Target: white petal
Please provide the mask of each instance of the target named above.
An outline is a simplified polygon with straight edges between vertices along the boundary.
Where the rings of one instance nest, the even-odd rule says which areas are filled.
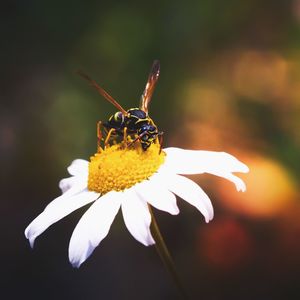
[[[243,180],[236,176],[230,173],[223,173],[222,175],[218,175],[234,183],[238,192],[239,191],[245,192],[246,190],[246,186]]]
[[[83,176],[73,176],[60,180],[59,185],[60,190],[61,188],[62,193],[70,196],[75,194],[81,191],[85,188],[87,187],[88,178],[87,177],[87,173],[86,176],[82,175]]]
[[[122,199],[122,193],[113,191],[102,196],[87,210],[78,223],[74,230],[70,240],[69,249],[69,260],[74,267],[78,267],[91,255],[93,251],[98,245],[107,235],[114,219],[120,207]]]
[[[150,203],[154,207],[158,209],[169,213],[173,215],[177,215],[179,213],[179,209],[177,205],[175,195],[160,185],[159,180],[155,180],[152,176],[149,181],[145,181],[141,183],[134,186],[134,188],[137,192],[138,196],[144,201]]]
[[[71,176],[72,175],[81,175],[88,172],[88,168],[89,162],[85,160],[81,159],[75,159],[67,169]]]
[[[31,222],[25,230],[25,235],[29,240],[31,247],[33,247],[36,237],[42,233],[50,226],[72,212],[81,207],[95,200],[99,197],[98,193],[88,191],[85,188],[85,190],[75,195],[70,197],[63,195],[57,198],[50,202],[43,212],[36,218]]]
[[[197,208],[204,216],[207,223],[212,219],[214,214],[213,207],[209,198],[205,192],[193,181],[185,177],[178,175],[169,174],[165,174],[161,180],[162,184],[166,185],[169,190],[177,195],[189,203]]]
[[[64,193],[75,185],[76,181],[76,177],[72,176],[71,177],[65,178],[61,180],[60,179],[59,185],[60,190],[61,188],[62,193]]]
[[[155,243],[150,231],[151,217],[147,204],[144,201],[140,200],[134,190],[135,189],[125,190],[124,194],[125,198],[122,203],[122,212],[125,224],[127,228],[134,238],[138,241],[147,246],[151,245]]]
[[[193,174],[208,173],[225,178],[233,182],[236,186],[237,190],[245,191],[245,185],[243,181],[239,178],[231,174],[233,172],[239,172],[246,173],[250,170],[245,164],[241,162],[233,156],[227,153],[223,152],[206,151],[186,150],[178,148],[167,148],[163,150],[167,153],[166,160],[164,166],[168,170],[177,174]]]

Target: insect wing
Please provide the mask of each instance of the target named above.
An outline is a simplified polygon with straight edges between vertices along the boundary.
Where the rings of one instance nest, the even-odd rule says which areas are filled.
[[[127,115],[127,113],[125,109],[115,100],[101,87],[97,84],[95,80],[92,79],[86,74],[80,70],[78,70],[77,73],[83,78],[89,82],[91,86],[95,88],[98,92],[101,95],[112,104],[120,111],[125,115]]]
[[[140,109],[147,113],[148,115],[148,110],[149,104],[151,100],[154,90],[156,83],[159,77],[160,71],[160,64],[158,60],[155,60],[153,63],[144,91],[141,97],[140,105]]]

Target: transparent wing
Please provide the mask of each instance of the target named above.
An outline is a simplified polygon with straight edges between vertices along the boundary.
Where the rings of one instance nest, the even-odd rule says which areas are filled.
[[[79,70],[75,72],[90,83],[90,85],[96,89],[100,95],[101,95],[112,104],[120,111],[125,115],[127,115],[127,113],[125,109],[115,100],[101,87],[97,84],[95,80],[92,79],[86,74],[80,70]]]
[[[140,109],[147,113],[148,115],[148,107],[152,97],[156,83],[159,77],[160,71],[160,64],[158,60],[155,60],[153,63],[147,82],[143,93],[141,97],[140,105]]]

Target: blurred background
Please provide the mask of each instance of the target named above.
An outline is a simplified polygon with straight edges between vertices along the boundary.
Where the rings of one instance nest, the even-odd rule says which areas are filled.
[[[191,177],[203,187],[212,200],[215,210],[215,219],[207,225],[198,211],[181,200],[177,202],[182,213],[175,217],[155,210],[157,219],[184,283],[192,299],[299,299],[300,295],[300,201],[299,197],[300,151],[300,1],[217,0],[167,1],[88,1],[30,1],[7,1],[1,8],[1,41],[0,53],[1,71],[0,92],[1,106],[0,115],[1,211],[0,223],[2,230],[0,299],[178,299],[177,292],[156,253],[154,247],[147,248],[135,241],[127,231],[119,213],[108,236],[79,270],[71,268],[67,256],[68,244],[72,231],[87,207],[81,208],[50,228],[37,239],[35,247],[32,251],[23,233],[26,226],[59,194],[58,181],[67,175],[66,168],[74,158],[89,158],[96,150],[96,121],[106,119],[116,110],[75,74],[75,69],[82,69],[100,84],[127,109],[137,106],[153,60],[158,58],[161,63],[161,74],[151,105],[151,116],[164,133],[164,145],[184,148],[225,151],[235,155],[250,167],[251,173],[241,175],[248,187],[247,193],[237,193],[233,185],[225,180],[208,175]]]

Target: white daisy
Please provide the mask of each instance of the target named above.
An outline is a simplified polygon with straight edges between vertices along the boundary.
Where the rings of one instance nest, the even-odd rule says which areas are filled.
[[[155,243],[150,231],[151,216],[148,208],[148,204],[158,209],[176,216],[179,212],[175,194],[197,208],[203,215],[207,223],[213,218],[213,208],[209,197],[196,183],[181,175],[208,173],[228,179],[234,183],[238,191],[245,191],[246,187],[243,181],[232,173],[237,172],[248,172],[248,167],[231,155],[223,152],[185,150],[178,148],[167,148],[160,152],[158,144],[152,144],[147,151],[137,148],[125,149],[118,144],[106,148],[92,157],[90,162],[80,159],[74,160],[67,170],[73,176],[61,180],[59,186],[62,191],[62,195],[52,201],[45,209],[25,230],[25,235],[29,240],[31,247],[33,247],[35,239],[50,226],[75,210],[89,203],[94,202],[87,210],[79,221],[72,234],[69,246],[69,259],[74,267],[78,267],[83,263],[106,236],[116,215],[121,208],[126,227],[136,240],[147,246]]]

